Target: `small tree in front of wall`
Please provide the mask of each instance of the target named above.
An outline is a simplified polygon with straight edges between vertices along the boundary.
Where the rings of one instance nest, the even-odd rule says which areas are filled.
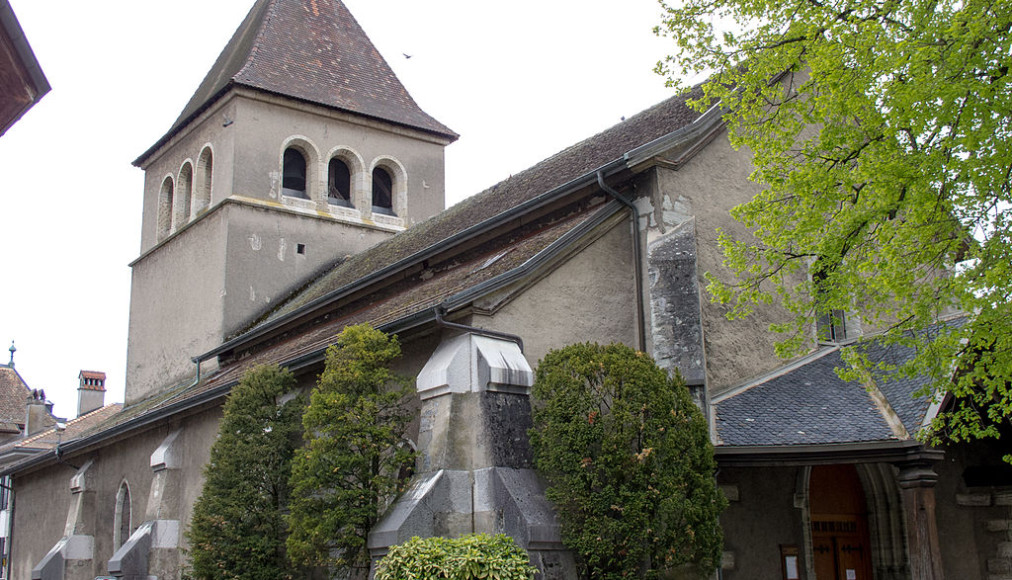
[[[534,427],[530,433],[537,468],[548,480],[547,496],[555,505],[560,516],[564,544],[575,552],[582,577],[603,580],[626,578],[657,578],[670,571],[691,569],[703,574],[716,569],[722,550],[722,533],[717,518],[727,504],[713,479],[716,465],[705,421],[679,376],[672,378],[647,355],[619,344],[603,346],[586,342],[550,352],[539,365],[533,392],[536,400],[533,413]]]
[[[397,339],[365,325],[349,326],[340,334],[336,345],[328,349],[325,369],[312,393],[310,403],[303,417],[304,445],[293,462],[291,480],[293,491],[288,520],[291,532],[287,543],[290,559],[298,565],[325,566],[354,578],[367,578],[371,560],[366,545],[368,534],[400,487],[399,471],[413,462],[415,453],[404,444],[404,435],[413,414],[407,403],[414,392],[408,379],[394,374],[388,366],[401,353]]]
[[[298,572],[292,570],[285,553],[287,530],[282,513],[289,496],[288,482],[292,457],[298,445],[303,400],[300,396],[279,405],[281,397],[295,389],[297,383],[290,372],[275,366],[261,366],[248,371],[226,400],[217,438],[210,451],[210,461],[205,470],[205,482],[201,495],[196,502],[187,536],[191,546],[189,577],[200,580],[227,578],[249,580],[280,580],[293,578]]]

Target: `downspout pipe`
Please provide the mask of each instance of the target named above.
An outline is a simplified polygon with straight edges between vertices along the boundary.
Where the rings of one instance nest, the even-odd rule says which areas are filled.
[[[440,304],[433,309],[436,324],[442,327],[460,330],[482,336],[516,342],[522,354],[524,351],[524,346],[522,338],[518,335],[475,327],[447,321],[443,318],[446,312],[444,305]]]
[[[188,387],[193,387],[200,383],[201,377],[201,364],[202,360],[199,356],[197,357],[191,357],[191,362],[194,363],[196,368],[194,381]]]
[[[639,229],[639,216],[637,206],[605,183],[603,171],[599,170],[595,173],[600,189],[630,209],[633,244],[635,287],[636,317],[636,323],[638,327],[638,341],[637,350],[643,351],[646,347],[646,331],[643,292],[643,270],[641,241]]]

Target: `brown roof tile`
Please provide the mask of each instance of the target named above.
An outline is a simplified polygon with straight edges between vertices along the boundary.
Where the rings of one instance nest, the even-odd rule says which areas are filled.
[[[14,368],[6,365],[0,365],[0,422],[23,425],[26,417],[26,400],[30,393],[29,389],[24,381]]]
[[[167,134],[134,163],[140,164],[179,129],[233,86],[243,86],[293,98],[414,128],[455,140],[458,135],[423,111],[412,98],[341,0],[258,0],[252,8]]]
[[[123,404],[115,403],[103,407],[92,412],[76,418],[66,423],[62,431],[55,428],[50,428],[35,435],[7,445],[0,447],[0,453],[14,449],[53,449],[56,445],[69,442],[86,434],[122,410]]]

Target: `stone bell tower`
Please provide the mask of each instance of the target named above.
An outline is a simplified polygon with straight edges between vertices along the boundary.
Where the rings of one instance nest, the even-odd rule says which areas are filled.
[[[444,148],[458,136],[419,108],[341,0],[258,0],[168,132],[134,162],[145,174],[140,256],[131,264],[132,276],[126,402],[130,404],[162,390],[192,381],[196,371],[192,359],[254,324],[277,303],[327,267],[433,215],[444,209]]]

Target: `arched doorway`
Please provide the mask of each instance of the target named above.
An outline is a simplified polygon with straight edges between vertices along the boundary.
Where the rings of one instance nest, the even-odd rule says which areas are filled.
[[[816,580],[872,580],[872,554],[868,528],[868,507],[858,473],[854,465],[829,465],[812,467],[809,483],[809,505],[811,518],[812,554]]]

